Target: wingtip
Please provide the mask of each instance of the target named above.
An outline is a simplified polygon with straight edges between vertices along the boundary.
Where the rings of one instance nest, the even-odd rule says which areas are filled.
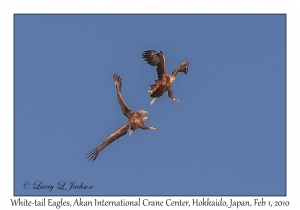
[[[115,79],[119,77],[119,75],[115,73],[113,75],[113,79]]]
[[[120,76],[121,75],[115,74],[113,75],[114,83],[117,87],[118,89],[118,85],[121,90],[122,85],[122,80]]]

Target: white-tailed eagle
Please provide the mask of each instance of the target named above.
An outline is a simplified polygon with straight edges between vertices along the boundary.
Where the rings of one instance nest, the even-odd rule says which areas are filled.
[[[118,103],[119,103],[121,110],[123,113],[128,119],[128,121],[113,133],[109,136],[98,146],[91,150],[87,153],[87,158],[93,161],[96,160],[97,157],[102,150],[107,146],[119,138],[125,135],[129,129],[129,135],[131,135],[133,131],[137,130],[139,128],[145,130],[151,129],[152,130],[156,130],[156,126],[146,126],[143,121],[145,121],[149,118],[145,116],[142,119],[142,116],[148,113],[148,112],[144,110],[140,110],[134,111],[129,108],[122,97],[121,92],[122,82],[120,76],[116,74],[113,75],[114,82],[116,86]]]
[[[164,95],[165,92],[168,92],[168,96],[172,99],[172,103],[177,102],[180,100],[174,98],[173,96],[172,85],[178,72],[182,72],[186,74],[188,73],[189,62],[186,60],[181,63],[172,73],[173,74],[167,74],[166,71],[166,64],[165,57],[162,51],[158,52],[154,50],[147,50],[143,52],[142,53],[142,58],[143,58],[145,62],[152,66],[156,66],[156,69],[158,78],[153,85],[150,85],[151,89],[149,90],[148,91],[153,99],[150,103],[153,104],[156,99]]]

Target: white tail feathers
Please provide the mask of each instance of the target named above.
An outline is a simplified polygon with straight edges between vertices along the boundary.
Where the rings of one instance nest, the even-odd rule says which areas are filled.
[[[113,76],[114,82],[116,86],[117,90],[119,90],[121,93],[122,82],[120,76],[118,74],[114,74]]]
[[[150,101],[151,106],[155,101],[157,98],[153,98],[151,102]]]
[[[131,136],[131,135],[133,131],[134,130],[129,129],[129,136]]]

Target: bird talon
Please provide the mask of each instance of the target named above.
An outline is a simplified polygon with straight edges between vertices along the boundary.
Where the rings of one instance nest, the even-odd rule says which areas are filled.
[[[179,102],[179,99],[177,99],[173,98],[172,100],[172,104],[176,103],[174,102]]]

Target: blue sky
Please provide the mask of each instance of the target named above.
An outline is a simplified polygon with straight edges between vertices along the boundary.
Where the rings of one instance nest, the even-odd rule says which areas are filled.
[[[286,17],[282,15],[14,15],[14,191],[15,195],[286,195],[286,106]],[[132,136],[122,137],[102,151],[95,162],[87,161],[85,153],[99,144],[109,135],[126,122],[117,102],[116,90],[111,76],[117,72],[123,80],[122,96],[132,110],[143,109],[148,111],[149,120],[145,124],[157,126],[157,131],[135,131]],[[147,91],[156,77],[155,68],[145,63],[141,57],[141,52],[149,49],[162,50],[166,56],[167,72],[171,73],[186,58],[190,61],[189,74],[178,74],[173,87],[174,97],[180,99],[179,103],[172,104],[166,94],[150,106],[151,99]],[[87,190],[62,190],[56,188],[60,181],[81,183],[94,188]],[[45,186],[56,186],[50,193],[48,189],[31,189],[35,182]],[[23,188],[24,182],[32,184],[28,190]]]

